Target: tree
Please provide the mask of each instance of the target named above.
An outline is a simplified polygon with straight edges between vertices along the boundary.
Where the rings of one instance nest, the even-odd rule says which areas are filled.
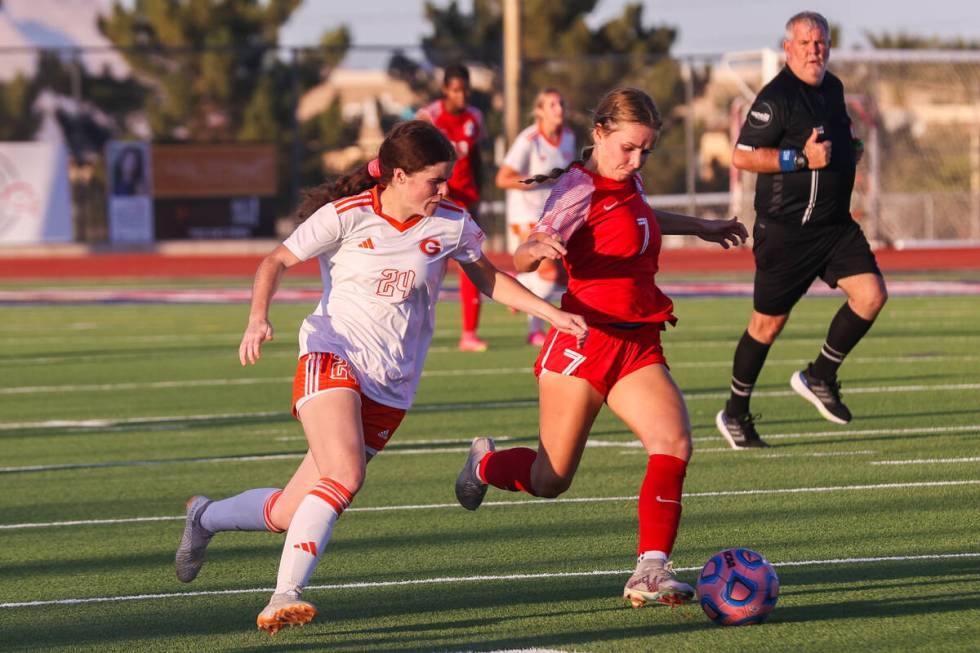
[[[674,128],[684,119],[677,109],[684,99],[679,63],[668,55],[678,31],[668,26],[644,26],[642,4],[628,4],[620,15],[593,29],[585,20],[599,0],[569,0],[562,2],[547,0],[527,0],[522,3],[522,49],[524,60],[521,98],[528,115],[537,89],[556,86],[564,94],[570,108],[570,121],[582,141],[592,125],[590,111],[605,92],[617,86],[630,85],[642,88],[654,98],[666,121],[655,163],[643,171],[651,188],[659,192],[682,192],[684,187],[685,161],[683,128]],[[454,61],[473,62],[499,69],[502,49],[502,4],[500,0],[474,0],[472,13],[464,14],[455,0],[443,9],[427,2],[424,10],[434,32],[423,39],[422,48],[427,60],[438,67]],[[389,69],[403,79],[417,79],[419,68],[401,55],[393,59]],[[500,124],[499,111],[492,108],[489,97],[482,107],[477,97],[473,102],[488,114],[488,125]]]
[[[137,0],[129,9],[117,2],[108,16],[100,21],[100,28],[110,41],[123,49],[123,54],[143,84],[150,89],[143,106],[156,139],[208,141],[232,140],[244,130],[247,114],[248,128],[243,131],[253,137],[275,138],[275,130],[270,130],[272,123],[289,124],[290,94],[280,92],[291,88],[287,68],[276,55],[278,30],[301,0]],[[258,118],[263,113],[276,120]]]
[[[334,127],[318,117],[301,126],[295,123],[296,102],[304,91],[322,82],[344,57],[352,41],[345,25],[324,32],[317,47],[293,51],[292,59],[284,58],[278,47],[278,32],[302,0],[137,0],[128,6],[116,1],[110,14],[100,22],[101,31],[121,50],[145,91],[141,104],[155,140],[204,142],[253,141],[276,142],[280,148],[281,189],[290,188],[297,175],[307,181],[319,167],[319,147],[335,138]],[[340,123],[344,135],[350,133],[342,119]]]
[[[32,139],[40,123],[40,117],[32,108],[37,95],[37,87],[19,73],[13,80],[5,83],[0,83],[0,141],[24,141]]]
[[[927,37],[909,34],[902,32],[895,34],[884,32],[876,34],[865,30],[865,37],[873,49],[919,49],[942,50],[980,50],[980,40],[967,40],[962,38],[944,39],[937,36]]]

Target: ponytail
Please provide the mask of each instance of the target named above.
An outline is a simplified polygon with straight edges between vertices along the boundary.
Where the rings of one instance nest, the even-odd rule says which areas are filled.
[[[304,220],[326,204],[341,198],[359,194],[379,184],[388,184],[396,167],[410,175],[437,163],[454,161],[456,157],[455,149],[443,133],[430,123],[418,119],[399,123],[391,130],[381,145],[377,158],[359,166],[352,171],[334,180],[303,191],[303,197],[296,213],[297,219]]]
[[[368,170],[368,164],[364,163],[351,172],[336,179],[302,191],[302,199],[295,213],[297,219],[304,220],[323,206],[340,198],[359,194],[377,184],[379,180],[371,176]]]

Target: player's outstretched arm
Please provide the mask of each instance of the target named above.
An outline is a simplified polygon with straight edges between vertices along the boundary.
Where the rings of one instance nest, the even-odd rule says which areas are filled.
[[[279,245],[274,251],[262,260],[258,267],[253,284],[248,323],[239,346],[239,357],[241,365],[255,364],[261,356],[261,343],[274,339],[274,330],[268,318],[270,304],[285,271],[300,261],[285,245]]]
[[[560,331],[576,336],[580,345],[584,342],[589,329],[581,316],[565,312],[536,296],[509,275],[497,269],[484,255],[481,259],[473,263],[462,265],[463,270],[482,293],[503,304],[547,321]]]
[[[655,215],[664,235],[694,235],[706,241],[718,243],[725,249],[744,244],[748,237],[747,228],[735,217],[728,219],[713,220],[657,210]]]

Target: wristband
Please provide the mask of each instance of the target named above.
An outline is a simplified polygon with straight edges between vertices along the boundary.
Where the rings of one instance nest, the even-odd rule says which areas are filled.
[[[779,167],[781,172],[792,172],[797,170],[797,158],[799,154],[799,151],[794,149],[784,149],[779,151]]]

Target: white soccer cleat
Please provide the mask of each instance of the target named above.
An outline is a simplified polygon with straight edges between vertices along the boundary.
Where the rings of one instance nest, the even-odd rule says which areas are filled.
[[[468,510],[476,510],[481,504],[489,487],[480,479],[478,471],[480,462],[486,454],[495,450],[494,440],[488,437],[478,437],[473,440],[468,456],[463,468],[459,474],[455,486],[455,492],[457,499],[461,506]]]
[[[200,517],[205,508],[213,502],[208,497],[199,495],[190,497],[186,503],[186,512],[185,527],[175,555],[175,565],[176,575],[179,580],[186,583],[194,580],[198,574],[204,562],[206,548],[214,534],[201,526]]]
[[[273,594],[268,604],[259,614],[256,619],[257,627],[274,635],[284,626],[305,625],[314,619],[318,613],[316,608],[312,603],[302,600],[298,592],[289,591],[282,593]]]
[[[674,578],[672,564],[659,559],[639,560],[635,571],[625,585],[623,597],[631,602],[632,608],[640,608],[650,603],[656,603],[673,606],[681,605],[694,599],[695,591],[693,587]]]

